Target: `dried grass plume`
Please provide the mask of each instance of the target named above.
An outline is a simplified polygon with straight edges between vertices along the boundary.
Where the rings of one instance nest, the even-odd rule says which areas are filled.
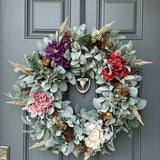
[[[19,70],[23,73],[24,73],[28,75],[33,75],[33,72],[25,70],[23,66],[18,64],[19,63],[15,63],[9,60],[9,63]]]
[[[59,31],[59,36],[62,36],[64,34],[66,25],[67,25],[68,18],[68,16],[62,24]]]
[[[40,142],[36,143],[32,146],[29,148],[29,149],[41,147],[41,146],[45,145],[48,140],[50,140],[50,137],[49,137],[47,138],[46,138]]]
[[[142,125],[144,126],[144,124],[141,118],[140,114],[139,114],[136,106],[130,106],[130,108],[133,112],[135,116]]]
[[[99,30],[100,34],[105,33],[111,26],[111,25],[115,23],[115,21],[112,22],[108,24],[107,24]]]
[[[27,103],[23,101],[8,101],[6,102],[7,104],[20,105],[21,106],[25,106]]]
[[[154,62],[144,61],[140,59],[137,59],[135,63],[134,62],[134,66],[139,66],[147,64],[150,64]]]

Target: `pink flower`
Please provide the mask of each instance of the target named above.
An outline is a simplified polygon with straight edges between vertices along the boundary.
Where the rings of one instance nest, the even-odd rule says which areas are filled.
[[[42,88],[42,92],[34,93],[30,92],[29,95],[33,97],[35,100],[35,102],[29,105],[29,110],[27,110],[31,113],[36,113],[38,116],[45,115],[45,113],[47,113],[50,109],[54,108],[54,105],[52,103],[54,99],[54,97],[52,93],[49,99],[46,94],[46,93]]]

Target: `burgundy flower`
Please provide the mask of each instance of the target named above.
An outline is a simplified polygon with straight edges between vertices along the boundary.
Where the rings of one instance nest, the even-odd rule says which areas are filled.
[[[107,67],[102,70],[102,74],[105,80],[106,78],[109,81],[113,80],[116,77],[124,78],[123,77],[128,75],[129,74],[129,70],[123,65],[126,65],[127,63],[127,61],[121,57],[121,54],[116,52],[113,52],[110,57],[110,59],[107,59],[109,64],[112,66],[112,72],[110,75],[110,71]]]
[[[102,72],[104,79],[108,79],[106,80],[110,81],[114,79],[114,75],[109,73],[109,69],[108,68],[104,68],[102,71]]]
[[[64,36],[59,44],[58,42],[57,44],[57,42],[53,40],[51,45],[49,42],[48,46],[47,44],[45,48],[46,54],[46,58],[51,62],[52,60],[57,64],[63,67],[63,68],[67,68],[70,67],[69,61],[64,57],[65,52],[69,49],[70,45],[69,47],[69,42]]]

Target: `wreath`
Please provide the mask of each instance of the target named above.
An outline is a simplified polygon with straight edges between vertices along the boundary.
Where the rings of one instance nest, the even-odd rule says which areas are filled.
[[[127,132],[130,137],[133,133],[131,129],[139,127],[139,122],[143,125],[140,115],[137,110],[142,110],[146,105],[147,101],[138,97],[139,82],[143,79],[134,71],[134,66],[143,65],[151,62],[144,61],[136,59],[135,52],[132,48],[132,43],[130,40],[128,44],[123,44],[122,40],[126,37],[119,34],[119,31],[114,30],[109,33],[107,32],[109,28],[113,23],[108,24],[99,30],[93,29],[91,33],[86,34],[86,24],[70,29],[66,29],[67,18],[61,26],[59,31],[54,35],[50,33],[49,38],[44,38],[44,44],[37,42],[39,51],[34,51],[32,55],[24,55],[26,66],[19,65],[19,64],[9,61],[15,68],[15,72],[19,72],[18,83],[13,85],[13,89],[18,93],[14,96],[9,93],[5,94],[14,100],[6,102],[8,103],[25,106],[21,109],[23,110],[22,119],[25,124],[30,126],[26,132],[30,134],[32,139],[38,141],[30,148],[37,148],[41,150],[48,150],[57,154],[60,152],[67,156],[71,153],[78,157],[80,152],[84,152],[84,160],[87,160],[91,155],[95,155],[99,151],[103,154],[108,153],[115,150],[113,142],[119,132],[123,131]],[[92,105],[94,109],[88,111],[84,108],[81,108],[78,104],[72,108],[70,100],[64,100],[64,94],[67,90],[69,85],[75,85],[79,94],[84,94],[90,89],[90,79],[95,80],[98,87],[95,92],[99,95],[93,99]]]

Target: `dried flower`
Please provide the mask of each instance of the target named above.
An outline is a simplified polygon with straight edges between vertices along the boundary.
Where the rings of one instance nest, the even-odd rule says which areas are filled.
[[[58,111],[55,109],[53,113],[53,117],[58,117]]]
[[[117,102],[118,102],[122,103],[126,101],[130,98],[130,92],[129,88],[125,87],[123,88],[119,91],[116,91],[114,95],[116,103]]]
[[[111,86],[112,84],[115,88],[120,89],[124,86],[123,85],[119,80],[115,79],[113,79],[111,82]]]
[[[29,95],[33,97],[35,100],[35,102],[29,105],[29,109],[28,111],[32,113],[36,113],[39,116],[46,114],[50,109],[54,108],[54,105],[52,103],[54,99],[53,95],[52,93],[49,99],[46,94],[46,93],[42,88],[41,92],[35,93],[30,92]]]
[[[50,65],[50,62],[45,56],[42,60],[42,64],[47,67]]]
[[[66,130],[67,129],[67,125],[62,123],[59,123],[58,125],[58,129],[61,130]]]
[[[89,148],[94,149],[92,150],[100,149],[100,145],[104,143],[105,142],[105,138],[103,133],[102,124],[103,123],[89,123],[87,126],[88,130],[89,128],[90,134],[83,140],[85,141],[85,145]]]
[[[74,132],[73,128],[69,127],[67,127],[67,128],[64,132],[64,134],[66,141],[71,141],[74,137]]]
[[[57,64],[63,67],[63,68],[67,68],[70,67],[69,62],[64,56],[65,52],[69,49],[69,40],[68,42],[67,38],[63,37],[60,43],[55,42],[57,41],[52,40],[52,44],[48,43],[50,44],[46,45],[46,49],[45,47],[46,53],[46,58],[51,62],[52,60]]]
[[[67,40],[67,41],[71,42],[71,39],[70,38],[72,37],[71,32],[72,31],[69,30],[65,31],[63,38],[64,36]]]
[[[108,67],[107,67],[102,70],[102,74],[105,80],[106,78],[109,81],[113,80],[115,77],[119,77],[122,78],[128,75],[129,73],[128,67],[127,69],[124,65],[127,64],[127,61],[121,57],[121,54],[116,52],[113,52],[111,55],[110,59],[107,59],[109,64],[112,68],[111,72]]]

